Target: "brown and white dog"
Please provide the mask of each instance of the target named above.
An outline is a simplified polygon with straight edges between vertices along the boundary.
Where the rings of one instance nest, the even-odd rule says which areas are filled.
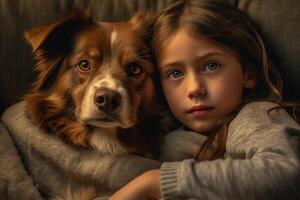
[[[52,24],[35,28],[26,32],[25,37],[32,46],[34,57],[37,62],[38,77],[31,90],[25,98],[27,102],[27,112],[34,122],[49,132],[55,134],[70,144],[78,146],[91,148],[100,152],[118,154],[133,153],[146,156],[156,156],[158,151],[159,125],[162,118],[155,98],[153,76],[154,68],[149,44],[153,20],[141,13],[136,15],[129,21],[116,23],[94,22],[85,13],[77,11],[70,16]]]

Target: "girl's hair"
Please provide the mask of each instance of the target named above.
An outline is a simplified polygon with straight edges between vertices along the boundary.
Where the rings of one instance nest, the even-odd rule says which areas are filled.
[[[179,0],[174,3],[161,12],[157,19],[154,28],[153,46],[155,56],[158,61],[160,52],[172,37],[176,34],[179,29],[183,29],[189,33],[194,38],[201,36],[217,42],[233,49],[238,55],[244,72],[247,72],[256,79],[256,87],[252,89],[244,89],[244,92],[241,105],[229,116],[224,121],[222,125],[210,133],[207,140],[200,150],[196,160],[212,160],[224,155],[227,135],[227,130],[230,122],[245,102],[257,100],[265,100],[274,102],[280,104],[282,100],[282,81],[279,73],[273,65],[267,55],[266,49],[261,38],[255,29],[254,25],[246,14],[234,7],[228,4],[210,0]]]

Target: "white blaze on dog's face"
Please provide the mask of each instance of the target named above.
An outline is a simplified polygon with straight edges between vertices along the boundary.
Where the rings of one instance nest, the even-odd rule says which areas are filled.
[[[135,121],[130,115],[132,109],[130,104],[129,95],[127,90],[122,82],[113,77],[109,70],[104,72],[100,75],[93,78],[89,85],[87,86],[81,106],[80,121],[96,126],[105,127],[114,127],[119,126],[123,128],[127,128],[133,125]]]
[[[152,81],[153,67],[151,60],[149,47],[144,43],[143,39],[134,24],[126,22],[112,24],[100,23],[95,27],[84,32],[77,36],[74,47],[73,53],[70,57],[71,66],[74,66],[71,77],[72,77],[73,87],[72,95],[76,106],[76,116],[81,123],[99,127],[109,128],[116,127],[128,128],[132,126],[136,123],[137,119],[138,110],[142,102],[144,106],[150,105],[153,97],[153,83]]]

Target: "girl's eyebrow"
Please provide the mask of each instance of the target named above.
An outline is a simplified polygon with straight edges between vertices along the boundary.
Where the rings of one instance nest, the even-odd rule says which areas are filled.
[[[221,52],[209,52],[207,53],[206,53],[202,55],[196,56],[196,57],[195,61],[199,61],[204,60],[210,57],[215,56],[222,56],[225,54]],[[173,67],[181,66],[185,63],[182,61],[178,61],[174,60],[176,61],[167,62],[166,64],[160,65],[160,68]]]
[[[199,56],[198,55],[196,59],[199,60],[203,60],[213,56],[222,56],[225,54],[223,52],[219,52],[215,51],[217,52],[209,52]]]
[[[183,62],[177,61],[173,62],[172,62],[162,65],[160,65],[160,69],[163,68],[172,67],[176,67],[184,65],[183,64]]]

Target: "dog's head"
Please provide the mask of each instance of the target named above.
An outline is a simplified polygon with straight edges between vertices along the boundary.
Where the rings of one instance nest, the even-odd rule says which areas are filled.
[[[59,117],[93,127],[109,128],[114,127],[128,128],[136,124],[140,113],[151,115],[155,108],[154,87],[152,77],[154,68],[149,44],[153,19],[145,14],[139,13],[127,22],[114,23],[94,22],[82,12],[75,12],[74,14],[62,20],[49,25],[36,28],[26,32],[25,36],[31,45],[37,64],[38,76],[33,89],[27,97],[28,110],[34,120],[42,126],[48,127],[51,120]]]

